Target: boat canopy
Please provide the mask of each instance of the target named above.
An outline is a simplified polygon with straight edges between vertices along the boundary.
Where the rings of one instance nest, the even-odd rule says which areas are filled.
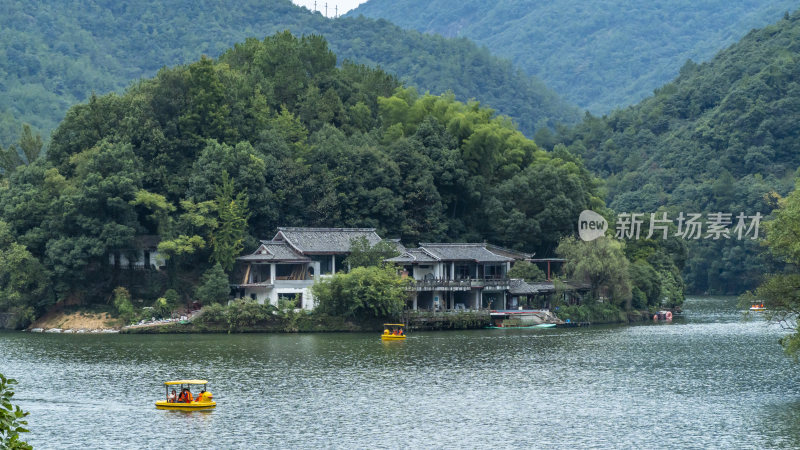
[[[178,385],[185,384],[200,385],[204,385],[208,383],[208,381],[206,380],[177,380],[175,381],[168,381],[163,384],[168,385]]]
[[[406,325],[404,324],[384,324],[384,327],[391,326],[403,327]]]

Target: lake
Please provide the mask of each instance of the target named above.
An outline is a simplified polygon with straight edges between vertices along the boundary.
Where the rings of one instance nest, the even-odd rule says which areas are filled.
[[[672,323],[576,328],[454,331],[412,333],[405,342],[382,342],[377,334],[117,335],[67,335],[0,332],[0,372],[19,381],[14,399],[30,414],[26,440],[37,448],[287,448],[552,447],[728,447],[800,448],[800,368],[784,355],[777,341],[786,332],[759,319],[743,320],[734,298],[687,298],[684,316]],[[152,403],[164,395],[163,381],[184,378],[208,379],[218,407],[210,412],[157,411]]]

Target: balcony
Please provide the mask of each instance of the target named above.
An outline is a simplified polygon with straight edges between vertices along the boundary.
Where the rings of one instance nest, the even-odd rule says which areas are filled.
[[[505,290],[510,288],[510,280],[507,278],[481,278],[454,280],[435,278],[429,278],[422,280],[416,280],[416,284],[411,289],[418,291],[467,291],[473,289],[500,290]]]

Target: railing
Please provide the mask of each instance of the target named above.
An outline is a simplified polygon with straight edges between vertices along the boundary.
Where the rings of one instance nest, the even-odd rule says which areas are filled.
[[[420,291],[443,290],[468,290],[474,288],[483,288],[508,289],[510,286],[508,278],[478,278],[458,280],[454,280],[439,278],[428,278],[430,279],[417,280],[415,285],[410,289]]]

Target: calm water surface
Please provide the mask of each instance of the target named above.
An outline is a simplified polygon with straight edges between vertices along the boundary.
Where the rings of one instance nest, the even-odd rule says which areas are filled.
[[[69,335],[0,333],[0,372],[20,381],[15,399],[28,412],[31,432],[24,437],[37,448],[192,448],[429,447],[555,447],[800,448],[800,392],[798,367],[785,357],[776,340],[785,333],[757,319],[744,322],[733,298],[688,298],[684,317],[671,324],[538,330],[488,330],[413,334],[404,342],[383,343],[373,334],[129,336],[125,335]],[[163,395],[162,381],[183,378],[207,378],[218,405],[215,411],[186,413],[156,410],[152,403]]]

